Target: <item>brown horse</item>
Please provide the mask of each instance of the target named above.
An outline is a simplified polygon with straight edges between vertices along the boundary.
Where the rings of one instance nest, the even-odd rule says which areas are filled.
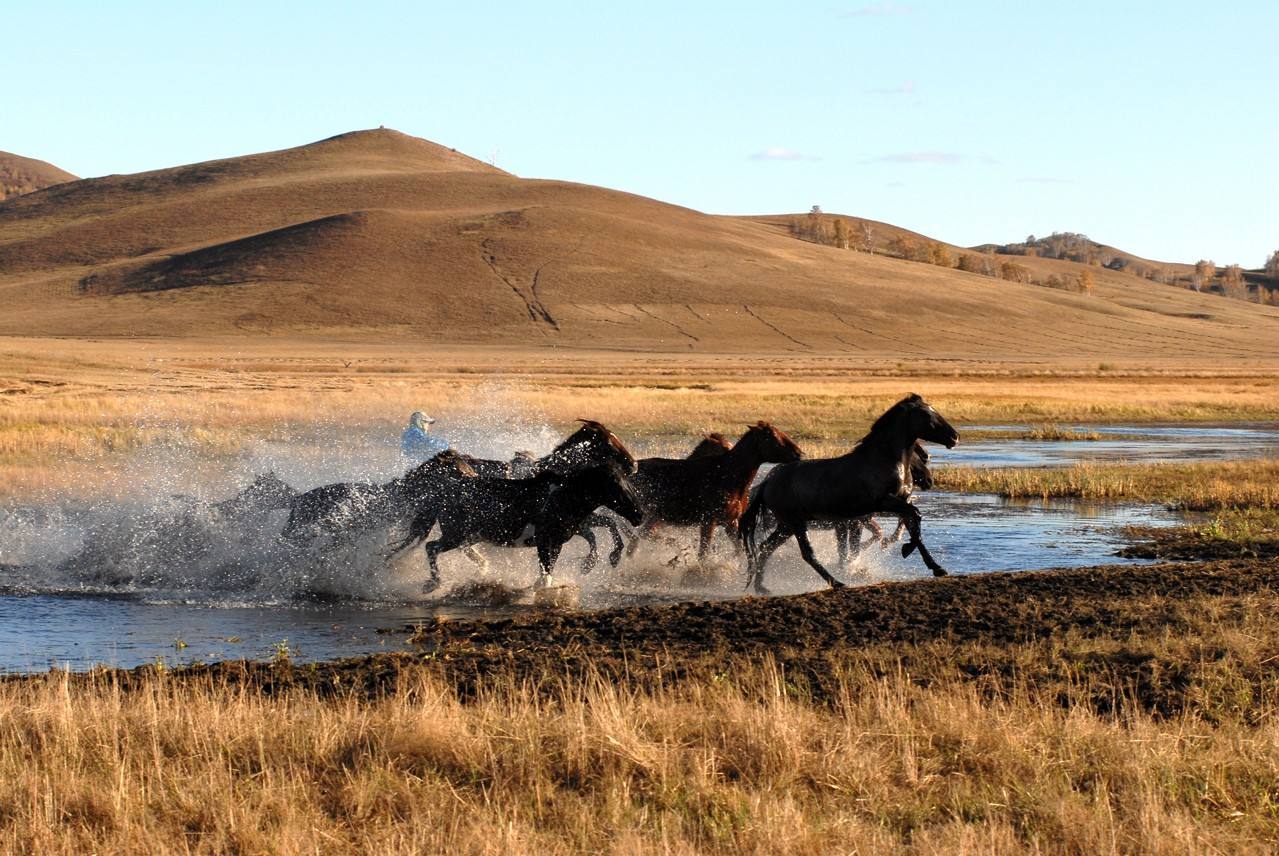
[[[639,534],[650,535],[661,524],[700,526],[699,558],[704,558],[716,525],[732,530],[748,504],[750,486],[760,466],[765,463],[785,463],[799,461],[803,454],[798,446],[782,432],[763,420],[749,428],[731,449],[721,453],[686,459],[641,459],[634,483],[644,501],[648,513]],[[632,554],[638,539],[629,546]]]

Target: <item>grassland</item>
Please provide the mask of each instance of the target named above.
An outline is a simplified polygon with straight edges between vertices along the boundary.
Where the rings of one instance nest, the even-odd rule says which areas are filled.
[[[664,655],[656,644],[607,674],[589,669],[601,639],[536,619],[512,635],[520,644],[497,653],[460,627],[427,658],[371,661],[360,668],[381,678],[372,696],[336,678],[356,673],[278,664],[260,667],[251,680],[233,670],[48,676],[0,683],[0,847],[11,852],[540,852],[700,852],[1145,853],[1266,852],[1279,837],[1278,602],[1267,570],[1238,565],[1211,572],[1169,568],[1125,579],[1122,571],[959,580],[721,606],[725,615],[796,612],[802,626],[837,639],[850,615],[930,599],[936,629],[911,621],[866,623],[851,640],[773,658],[755,644],[719,651],[709,616]],[[534,673],[494,666],[537,659]],[[461,670],[476,678],[459,693]],[[555,664],[547,653],[579,653]],[[1042,591],[1021,589],[1034,576]]]
[[[563,432],[577,416],[602,419],[643,453],[679,453],[707,430],[733,435],[762,417],[796,437],[810,454],[839,453],[849,448],[881,411],[908,391],[920,392],[955,424],[1032,425],[1031,434],[1042,439],[1080,439],[1089,432],[1067,431],[1059,423],[1279,420],[1273,376],[1265,372],[1191,371],[1144,366],[1090,368],[972,365],[961,374],[944,373],[934,364],[865,364],[837,358],[737,359],[586,353],[569,357],[521,352],[411,352],[391,347],[361,351],[334,346],[298,355],[275,347],[229,356],[203,346],[150,347],[77,343],[63,347],[57,360],[22,351],[0,355],[0,468],[7,476],[0,490],[12,494],[47,489],[81,491],[94,483],[76,472],[112,464],[150,447],[179,448],[209,461],[212,470],[264,438],[316,441],[337,436],[394,438],[408,413],[421,408],[440,418],[439,431],[548,425]]]

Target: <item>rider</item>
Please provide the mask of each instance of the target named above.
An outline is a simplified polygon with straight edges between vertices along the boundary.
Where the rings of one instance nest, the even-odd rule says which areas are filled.
[[[430,427],[436,420],[417,410],[411,415],[408,426],[402,434],[401,439],[402,454],[407,457],[423,460],[430,458],[449,448],[448,442],[436,436],[430,435]]]

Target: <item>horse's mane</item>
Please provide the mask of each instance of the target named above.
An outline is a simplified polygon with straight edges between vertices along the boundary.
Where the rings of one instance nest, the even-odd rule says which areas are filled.
[[[905,407],[923,401],[922,397],[917,394],[912,393],[896,403],[875,420],[868,432],[855,444],[854,449],[879,438],[892,427],[901,412]]]

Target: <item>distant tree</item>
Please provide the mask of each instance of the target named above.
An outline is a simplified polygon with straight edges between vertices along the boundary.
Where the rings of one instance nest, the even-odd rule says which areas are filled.
[[[934,241],[929,244],[927,249],[929,256],[928,261],[935,265],[948,268],[954,267],[954,257],[947,247],[939,242]]]
[[[1279,277],[1279,250],[1275,250],[1269,257],[1264,266],[1264,272],[1268,275],[1274,277]]]
[[[860,250],[873,254],[875,249],[874,240],[874,231],[869,222],[862,220],[859,225]]]
[[[820,217],[823,213],[822,209],[820,205],[814,205],[810,207],[809,216],[812,217]]]
[[[1212,261],[1202,259],[1195,263],[1194,273],[1192,277],[1192,283],[1196,291],[1199,290],[1210,283],[1216,277],[1216,266]]]
[[[1023,283],[1031,283],[1031,273],[1030,269],[1020,264],[1010,261],[1004,261],[1000,266],[1000,275],[1004,280]]]
[[[909,236],[903,235],[897,235],[890,240],[888,246],[889,254],[901,258],[910,260],[914,259],[918,250],[916,243]]]
[[[1078,285],[1080,292],[1086,295],[1092,295],[1095,285],[1095,276],[1091,270],[1083,270],[1078,277]]]
[[[1227,265],[1222,272],[1222,290],[1225,295],[1233,298],[1247,300],[1249,295],[1241,266],[1237,264]]]
[[[993,249],[989,249],[981,256],[981,274],[993,278],[998,278],[1000,274],[998,261],[995,253]]]
[[[833,223],[834,242],[835,246],[841,249],[849,249],[849,232],[843,218],[836,218]]]
[[[983,273],[982,259],[977,255],[970,253],[964,253],[959,256],[957,265],[958,269],[962,271],[977,274]]]

